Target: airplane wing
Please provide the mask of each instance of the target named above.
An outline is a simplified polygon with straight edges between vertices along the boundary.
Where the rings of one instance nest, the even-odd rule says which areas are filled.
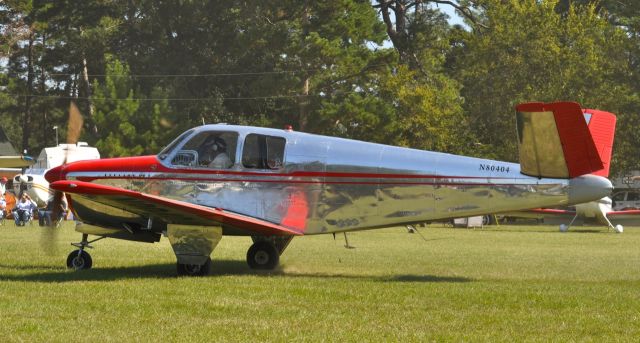
[[[577,212],[573,210],[551,209],[531,209],[531,210],[503,213],[503,215],[524,218],[531,218],[544,219],[545,224],[565,224],[571,221]],[[640,226],[640,210],[625,210],[623,211],[612,211],[606,212],[606,217],[611,223],[616,224],[635,226]],[[598,221],[599,223],[606,224],[603,219]]]
[[[607,213],[607,216],[611,222],[617,224],[621,224],[633,226],[640,226],[640,210],[626,210],[622,211],[612,211]]]
[[[99,203],[115,207],[148,218],[157,218],[169,223],[193,225],[219,225],[232,227],[260,235],[303,235],[302,231],[260,219],[247,216],[217,208],[213,208],[134,191],[108,186],[79,181],[65,181],[55,181],[49,186],[55,190],[78,195]]]
[[[35,160],[28,156],[0,156],[0,168],[25,168],[30,166],[34,164]]]
[[[506,216],[522,218],[539,219],[544,219],[545,223],[566,222],[570,221],[574,217],[576,213],[574,210],[554,209],[538,208],[534,209],[519,211],[514,211],[502,213],[501,214]]]

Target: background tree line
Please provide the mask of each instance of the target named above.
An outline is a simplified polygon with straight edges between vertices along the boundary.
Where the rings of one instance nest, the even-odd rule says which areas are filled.
[[[60,127],[60,137],[64,137],[69,101],[75,100],[86,118],[82,139],[98,147],[104,157],[154,153],[189,126],[220,122],[276,127],[292,124],[298,130],[433,150],[517,161],[513,108],[519,102],[569,100],[616,113],[619,120],[612,166],[616,174],[640,168],[639,89],[640,4],[631,0],[455,0],[338,0],[326,2],[303,0],[223,1],[88,0],[70,1],[5,0],[0,6],[0,122],[12,140],[32,154],[55,143],[53,125]],[[455,9],[466,25],[451,25],[444,9]]]

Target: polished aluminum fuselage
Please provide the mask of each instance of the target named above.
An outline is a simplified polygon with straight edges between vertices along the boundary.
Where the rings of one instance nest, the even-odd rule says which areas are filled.
[[[295,228],[306,234],[312,234],[358,230],[531,208],[557,206],[569,204],[570,180],[539,178],[522,175],[518,164],[446,154],[283,130],[227,125],[208,125],[197,128],[163,158],[146,159],[152,162],[139,168],[126,159],[121,159],[122,168],[115,170],[99,167],[81,170],[69,168],[66,179],[79,179],[156,195],[190,203],[219,208]],[[186,140],[205,130],[238,132],[238,139],[234,164],[230,169],[216,170],[199,167],[173,166],[170,162]],[[283,165],[277,169],[259,170],[245,167],[241,164],[244,138],[253,132],[286,139]],[[108,208],[87,198],[73,196],[79,218],[94,225],[113,226],[113,220],[102,223],[95,218],[113,213],[114,218],[138,217],[124,209]],[[226,234],[248,234],[252,233],[223,227]],[[138,218],[142,223],[146,218]]]

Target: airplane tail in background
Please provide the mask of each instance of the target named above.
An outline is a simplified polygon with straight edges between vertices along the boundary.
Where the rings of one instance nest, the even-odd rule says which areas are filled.
[[[610,164],[615,133],[616,120],[616,116],[611,113],[603,111],[591,109],[582,109],[590,132],[603,165],[602,169],[592,172],[591,174],[607,177],[609,176]]]
[[[9,140],[1,126],[0,128],[0,156],[11,156],[18,155],[18,154],[14,147]]]
[[[592,173],[608,173],[608,163],[602,163],[607,151],[607,135],[597,133],[603,128],[611,127],[611,115],[615,125],[615,117],[611,114],[603,115],[607,112],[595,111],[591,110],[584,112],[578,103],[571,102],[545,103],[526,103],[516,106],[521,172],[526,175],[539,177],[560,178],[569,178]],[[602,150],[597,149],[594,133],[599,144],[603,146]],[[592,129],[587,123],[597,118]],[[608,154],[610,160],[610,149]]]

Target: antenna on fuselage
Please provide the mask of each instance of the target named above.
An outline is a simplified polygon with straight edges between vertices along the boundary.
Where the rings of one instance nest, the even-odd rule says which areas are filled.
[[[422,234],[418,229],[416,225],[406,225],[407,229],[409,233],[418,233],[418,234],[424,241],[428,241]]]
[[[353,249],[357,248],[355,246],[351,246],[348,241],[347,232],[343,232],[345,240],[345,244],[344,247],[348,249]]]
[[[348,249],[353,249],[357,248],[355,246],[351,246],[348,241],[347,232],[343,232],[345,240],[345,243],[344,247]],[[335,242],[336,240],[336,234],[334,231],[333,236]]]

